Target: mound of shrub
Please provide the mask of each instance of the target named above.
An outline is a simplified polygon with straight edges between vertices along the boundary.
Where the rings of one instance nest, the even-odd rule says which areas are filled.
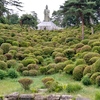
[[[19,80],[18,81],[25,90],[29,90],[30,89],[30,85],[34,82],[30,79],[28,78],[23,78]]]
[[[30,69],[32,70],[29,70],[29,76],[37,76],[38,75],[38,71],[34,69]]]
[[[76,67],[77,66],[82,64],[86,64],[85,60],[83,59],[77,59],[75,62]]]
[[[2,70],[6,70],[7,69],[7,65],[6,62],[2,61],[0,61],[0,69]]]
[[[79,65],[75,67],[73,71],[73,78],[78,81],[80,81],[83,76],[83,72],[86,65]]]
[[[83,72],[83,75],[86,75],[87,73],[91,73],[91,68],[93,67],[89,66],[86,66]]]
[[[68,85],[67,83],[67,88],[66,89],[68,93],[71,93],[76,92],[82,89],[82,86],[80,84],[76,83],[69,83]]]
[[[3,70],[0,69],[0,78],[1,80],[5,78],[7,76],[7,72]]]
[[[27,66],[28,70],[34,69],[37,70],[39,69],[39,66],[36,64],[28,64]]]
[[[96,77],[96,85],[99,86],[100,86],[100,75]]]
[[[7,60],[7,67],[9,68],[13,67],[11,68],[16,68],[17,67],[17,63],[16,60]]]
[[[91,46],[87,45],[84,45],[81,49],[80,51],[82,52],[89,51],[91,50]]]
[[[92,57],[89,61],[89,62],[91,65],[96,62],[99,58],[100,57]]]
[[[74,64],[70,64],[66,65],[66,67],[64,68],[64,72],[66,72],[68,74],[72,74],[73,70],[74,70],[75,66]]]

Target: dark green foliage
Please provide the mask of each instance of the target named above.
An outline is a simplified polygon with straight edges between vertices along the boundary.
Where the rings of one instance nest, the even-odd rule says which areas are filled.
[[[4,39],[2,38],[0,38],[0,46],[3,42],[4,44]]]
[[[96,77],[96,85],[99,86],[100,86],[100,75]]]
[[[74,64],[70,64],[66,65],[66,67],[64,69],[64,71],[68,74],[72,74],[73,70],[74,70],[75,66]]]
[[[100,100],[100,91],[99,91],[95,93],[95,100]]]
[[[19,76],[17,71],[15,69],[11,68],[8,70],[8,77],[13,78],[17,78]]]
[[[73,77],[75,80],[80,81],[83,76],[83,72],[86,65],[78,65],[80,66],[76,66],[73,71]]]
[[[4,61],[0,61],[0,69],[5,70],[7,69],[7,65]]]
[[[39,68],[39,69],[42,74],[46,74],[46,73],[48,69],[48,67],[46,66],[42,67]]]
[[[21,85],[23,88],[23,89],[27,90],[31,89],[29,88],[30,86],[33,82],[31,79],[27,78],[23,78],[17,81],[21,84]]]
[[[7,67],[9,68],[13,67],[11,68],[16,68],[17,67],[17,63],[16,60],[8,60],[7,63]]]
[[[90,77],[87,75],[86,75],[82,78],[81,82],[85,85],[87,85],[85,86],[91,85]]]
[[[82,89],[82,86],[80,84],[76,83],[69,83],[67,86],[67,92],[70,93],[76,92]]]
[[[4,54],[8,52],[10,47],[11,47],[11,44],[9,43],[2,43],[1,45],[1,49],[2,49]]]
[[[0,69],[0,78],[1,80],[5,78],[7,74],[5,71]]]

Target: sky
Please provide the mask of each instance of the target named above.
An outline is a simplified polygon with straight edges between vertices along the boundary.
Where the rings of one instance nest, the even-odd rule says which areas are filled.
[[[43,14],[46,5],[48,5],[48,9],[50,10],[50,18],[54,10],[59,10],[61,4],[62,6],[66,0],[18,0],[22,2],[23,2],[23,6],[25,6],[21,9],[25,11],[21,12],[19,12],[17,13],[21,16],[23,14],[27,14],[25,13],[29,14],[31,11],[35,11],[37,14],[39,20],[40,18],[40,21],[43,21],[44,19],[44,12]]]

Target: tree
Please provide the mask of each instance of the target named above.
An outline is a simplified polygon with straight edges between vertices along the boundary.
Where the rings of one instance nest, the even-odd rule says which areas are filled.
[[[86,0],[68,0],[67,2],[66,0],[63,6],[61,6],[62,10],[63,13],[72,15],[72,14],[79,18],[80,18],[80,22],[82,23],[82,41],[84,38],[84,28],[85,18],[84,20],[85,16],[84,18],[85,15],[89,14],[93,15],[94,13],[93,14],[94,9],[93,11],[93,7],[95,4],[95,2],[93,2]]]
[[[12,9],[9,9],[7,6],[9,5],[18,7],[16,8],[20,10],[22,9],[20,9],[22,6],[22,2],[19,2],[19,0],[0,0],[0,17],[4,15],[2,14],[6,14],[4,13],[9,14]]]
[[[35,27],[36,29],[37,21],[37,16],[35,17],[30,14],[23,14],[20,19],[20,22],[21,26],[24,25],[26,25],[30,27],[31,25],[31,27]]]

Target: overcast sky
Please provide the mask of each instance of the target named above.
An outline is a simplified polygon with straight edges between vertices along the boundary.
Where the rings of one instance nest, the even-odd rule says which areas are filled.
[[[19,12],[20,15],[24,13],[25,14],[26,13],[30,13],[31,11],[35,11],[37,14],[39,19],[42,21],[44,20],[44,12],[43,14],[46,5],[48,5],[48,9],[50,10],[50,18],[52,14],[52,13],[54,10],[58,10],[61,4],[62,6],[63,4],[66,0],[18,0],[24,3],[23,4],[24,7],[22,9],[26,12]]]

